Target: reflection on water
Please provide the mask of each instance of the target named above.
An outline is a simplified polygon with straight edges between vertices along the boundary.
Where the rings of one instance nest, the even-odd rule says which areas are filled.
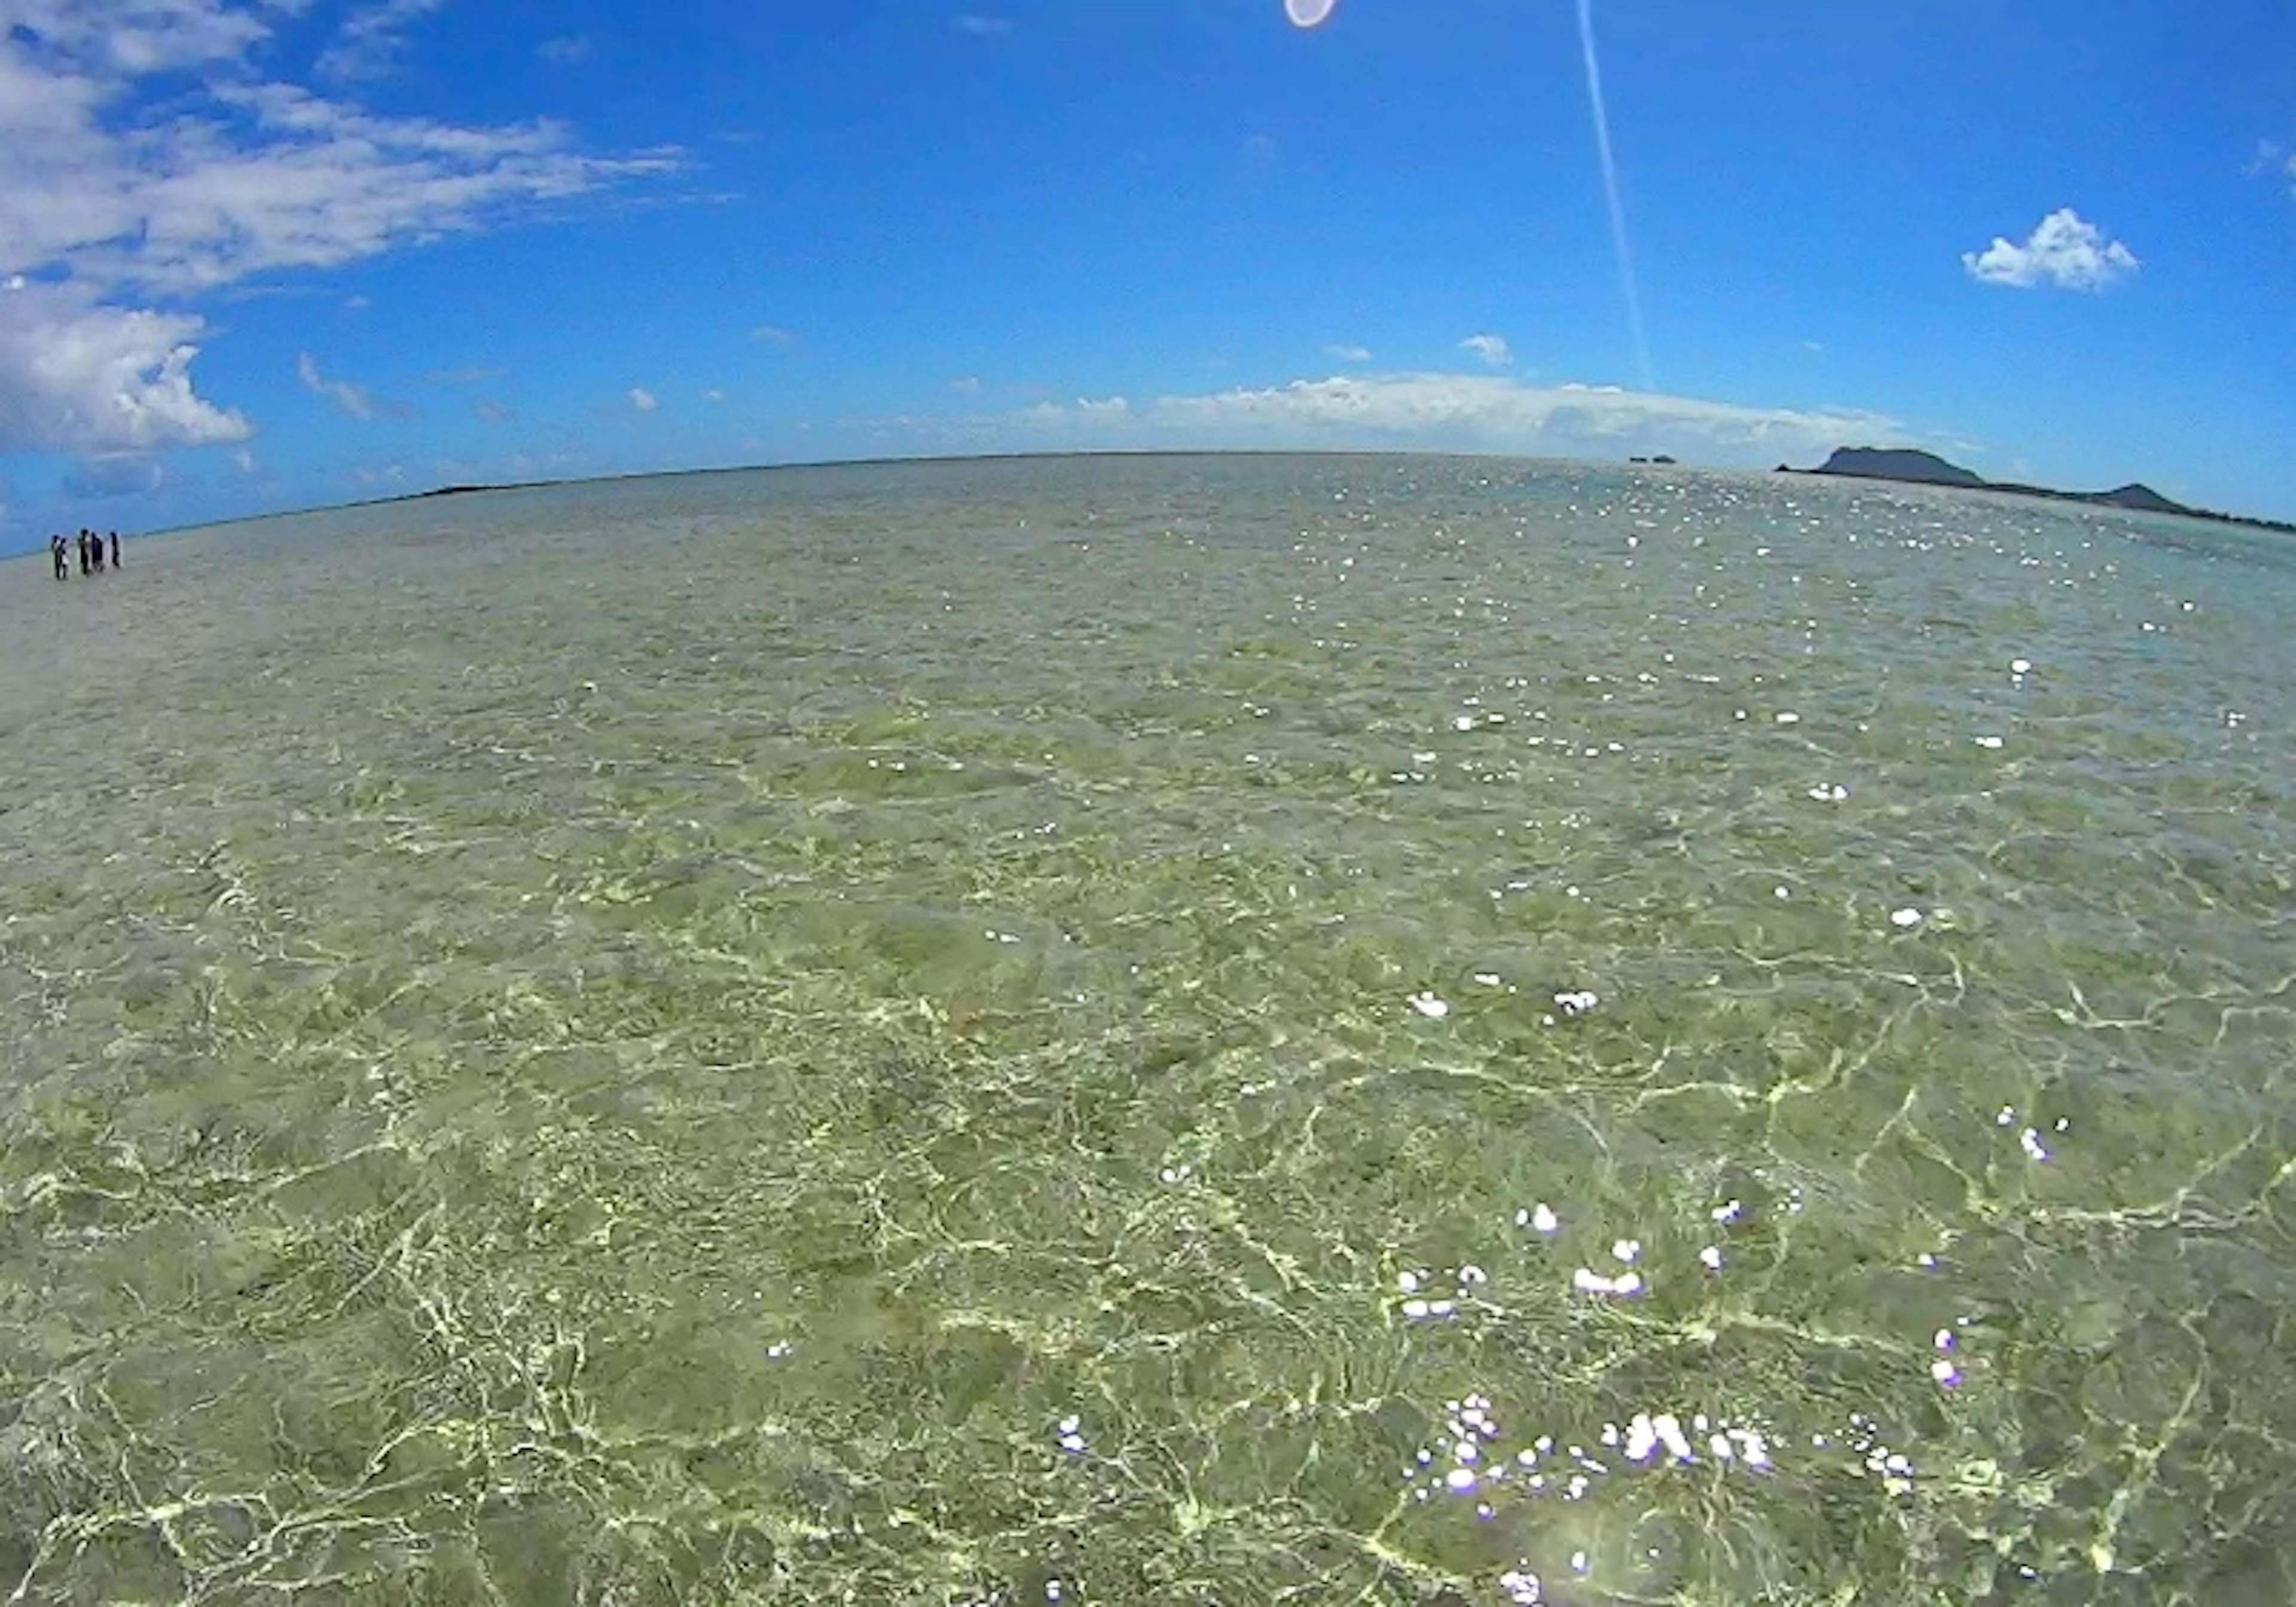
[[[30,562],[0,578],[5,901],[0,918],[0,1578],[23,1600],[1681,1603],[2284,1602],[2296,1596],[2296,1152],[2288,567],[2160,521],[1872,487],[1414,458],[1029,461],[709,476],[427,501],[152,541],[116,578],[56,587]]]

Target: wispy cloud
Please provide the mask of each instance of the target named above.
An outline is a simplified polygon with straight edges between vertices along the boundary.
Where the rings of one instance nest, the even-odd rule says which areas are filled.
[[[504,377],[508,370],[498,366],[470,366],[433,372],[424,377],[432,383],[453,386],[485,383]]]
[[[1504,337],[1490,333],[1478,333],[1459,341],[1459,348],[1474,355],[1488,366],[1504,367],[1512,364],[1513,357],[1508,342]]]
[[[512,410],[502,404],[488,401],[482,401],[473,405],[472,411],[473,416],[483,422],[493,422],[504,421],[513,416]]]
[[[299,354],[297,371],[299,380],[308,389],[332,401],[344,413],[362,421],[373,421],[376,415],[376,408],[369,393],[365,388],[346,381],[326,379],[309,353]]]
[[[725,399],[725,393],[720,388],[707,388],[701,393],[702,400],[714,404],[722,403]]]
[[[763,324],[751,329],[748,337],[752,342],[776,347],[785,347],[795,343],[799,337],[792,332],[775,325]]]
[[[627,400],[632,408],[640,412],[652,412],[659,406],[658,399],[647,389],[642,387],[632,387],[627,393]]]
[[[952,18],[952,25],[957,31],[976,37],[1000,37],[1010,35],[1014,29],[1014,20],[1010,17],[994,14],[963,12]]]
[[[1199,447],[1400,447],[1590,457],[1664,452],[1709,463],[1766,469],[1780,460],[1821,456],[1841,444],[1899,444],[1910,439],[1905,427],[1887,417],[1865,412],[1762,407],[1578,383],[1534,387],[1502,375],[1420,373],[1300,381],[1283,386],[1160,397],[1142,404],[1119,398],[1036,406],[1005,422],[1037,442]]]
[[[377,4],[352,12],[343,23],[334,42],[316,58],[316,68],[322,76],[340,78],[369,78],[382,76],[393,69],[411,26],[443,5],[446,0],[381,0]]]
[[[1324,354],[1337,361],[1352,364],[1360,364],[1371,361],[1373,354],[1369,349],[1360,345],[1346,344],[1330,344],[1323,348]]]
[[[967,375],[953,378],[947,383],[953,391],[964,395],[978,395],[982,389],[981,381],[976,376]]]
[[[681,158],[668,150],[608,159],[578,153],[556,124],[472,125],[387,115],[263,76],[269,29],[294,7],[240,5],[233,0],[138,0],[133,6],[44,4],[36,20],[0,32],[0,271],[24,286],[0,295],[0,450],[149,451],[242,439],[248,421],[196,394],[190,367],[209,325],[187,303],[197,297],[285,289],[263,276],[338,266],[403,246],[504,225],[580,195],[676,171]],[[420,12],[387,4],[365,13],[362,37],[381,37]]]
[[[74,496],[96,499],[146,495],[158,490],[169,479],[164,465],[146,455],[84,457],[64,479],[64,488]]]
[[[1966,271],[1980,282],[2025,288],[2045,286],[2096,291],[2139,270],[2139,261],[2125,243],[2107,239],[2096,225],[2080,217],[2073,209],[2064,207],[2046,216],[2021,245],[1998,236],[1981,252],[1965,252],[1961,258]]]
[[[581,34],[569,34],[546,39],[537,48],[537,53],[544,61],[559,65],[570,65],[585,59],[591,53],[592,43],[588,37]]]

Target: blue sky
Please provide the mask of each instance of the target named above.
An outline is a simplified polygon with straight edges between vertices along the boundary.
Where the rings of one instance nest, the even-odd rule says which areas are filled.
[[[1278,0],[888,0],[536,5],[458,0],[0,0],[0,548],[84,523],[133,530],[478,481],[888,455],[1088,447],[1379,446],[1769,466],[1857,442],[1925,445],[1993,475],[2099,488],[2135,477],[2198,504],[2296,519],[2296,12],[2282,0],[1591,1],[1586,34],[1577,0],[1341,0],[1309,27]]]

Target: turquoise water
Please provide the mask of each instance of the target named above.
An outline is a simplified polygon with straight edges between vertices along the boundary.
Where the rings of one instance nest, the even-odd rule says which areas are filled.
[[[701,475],[418,501],[128,542],[122,573],[54,586],[40,556],[0,569],[0,1588],[21,1602],[2103,1603],[2283,1603],[2296,1597],[2296,753],[2286,724],[2296,546],[2226,529],[2020,501],[1795,480],[1406,456],[1037,460]]]

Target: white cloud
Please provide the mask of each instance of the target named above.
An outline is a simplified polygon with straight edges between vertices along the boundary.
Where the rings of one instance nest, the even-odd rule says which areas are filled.
[[[1466,338],[1459,343],[1460,348],[1472,353],[1488,365],[1494,367],[1505,367],[1513,362],[1513,356],[1506,339],[1496,334],[1480,333]]]
[[[0,450],[133,451],[244,439],[251,431],[244,417],[194,396],[189,370],[206,325],[197,316],[94,305],[69,287],[40,285],[0,297]]]
[[[2072,209],[2063,208],[2046,215],[2021,245],[1998,236],[1983,251],[1963,254],[1964,270],[1981,282],[2026,288],[2045,284],[2073,290],[2097,291],[2138,270],[2140,262],[2123,242],[2107,240],[2095,225],[2081,218]]]
[[[435,372],[424,376],[434,383],[445,385],[463,385],[483,383],[504,377],[508,370],[498,366],[468,366]]]
[[[85,63],[93,70],[134,77],[236,58],[269,32],[270,23],[249,9],[236,9],[209,0],[135,0],[133,4],[91,5],[84,0],[8,0],[4,17],[20,45],[26,34],[53,55]]]
[[[961,13],[953,18],[953,26],[957,31],[977,37],[998,37],[1012,34],[1015,25],[1013,20],[1006,16],[976,13]]]
[[[648,390],[642,387],[634,387],[627,393],[629,404],[636,411],[649,412],[655,410],[659,405],[657,398]]]
[[[726,399],[722,389],[713,388],[705,389],[701,394],[703,400],[713,404],[721,403]]]
[[[0,283],[25,282],[0,315],[0,449],[140,450],[238,438],[245,421],[194,396],[187,366],[206,324],[181,303],[206,292],[254,293],[283,287],[246,282],[284,272],[332,267],[399,247],[504,224],[544,205],[676,169],[675,152],[603,160],[570,151],[566,132],[554,124],[463,125],[382,115],[260,75],[270,27],[295,5],[241,5],[232,0],[0,0]],[[413,11],[385,4],[362,37],[387,37],[384,20],[410,20]]]
[[[346,414],[363,421],[372,421],[377,414],[371,397],[365,388],[348,381],[324,379],[311,355],[307,352],[298,355],[297,375],[307,389],[331,400]]]
[[[1540,455],[1608,457],[1663,452],[1718,464],[1767,469],[1779,461],[1820,456],[1843,444],[1898,444],[1909,440],[1905,427],[1886,417],[1863,412],[1767,408],[1579,384],[1530,386],[1501,375],[1407,373],[1298,381],[1283,386],[1161,397],[1136,406],[1119,398],[1065,406],[1045,403],[1007,418],[1004,425],[1040,442],[1049,438],[1100,445],[1187,447],[1356,448],[1401,447]]]
[[[982,388],[981,381],[977,376],[966,375],[951,379],[947,383],[952,390],[964,395],[978,395]]]
[[[575,34],[553,37],[545,40],[537,47],[537,53],[544,61],[561,65],[569,65],[583,60],[590,53],[592,43],[586,36]]]
[[[482,422],[501,422],[512,416],[512,410],[504,406],[495,402],[482,401],[473,405],[472,411],[474,416]]]
[[[1353,364],[1368,363],[1372,358],[1373,353],[1367,348],[1359,345],[1345,344],[1331,344],[1323,348],[1324,355],[1337,361]]]
[[[346,78],[368,78],[385,75],[394,65],[410,26],[440,7],[446,0],[380,0],[379,4],[352,13],[342,24],[334,44],[318,56],[315,67],[324,76]]]
[[[356,312],[366,310],[372,306],[371,299],[363,294],[354,294],[344,300],[341,305],[344,311]]]
[[[775,325],[767,324],[758,326],[750,331],[748,338],[754,342],[774,346],[787,346],[794,343],[799,337],[792,332]]]
[[[1311,29],[1320,25],[1330,17],[1335,6],[1335,0],[1283,0],[1286,17],[1298,28]]]

